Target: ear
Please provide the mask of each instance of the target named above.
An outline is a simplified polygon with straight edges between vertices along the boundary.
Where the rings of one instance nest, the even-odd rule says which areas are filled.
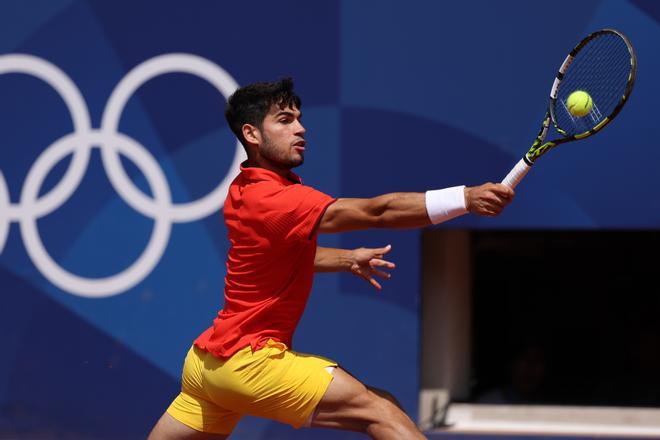
[[[261,144],[262,140],[261,133],[257,127],[250,124],[244,124],[242,127],[242,132],[244,137],[248,143],[252,144],[257,145]]]

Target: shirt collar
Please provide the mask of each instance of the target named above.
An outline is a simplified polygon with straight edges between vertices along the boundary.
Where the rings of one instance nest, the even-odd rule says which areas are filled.
[[[264,181],[269,180],[278,182],[284,185],[301,184],[302,180],[298,175],[291,171],[289,171],[288,176],[284,177],[275,172],[259,167],[251,167],[247,166],[247,160],[240,165],[241,174],[250,181]]]

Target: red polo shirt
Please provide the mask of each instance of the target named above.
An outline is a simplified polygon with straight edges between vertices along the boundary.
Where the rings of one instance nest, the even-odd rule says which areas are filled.
[[[269,338],[291,347],[292,336],[303,312],[312,286],[317,239],[316,228],[325,210],[336,199],[302,184],[300,177],[291,172],[287,178],[266,169],[241,165],[241,172],[231,184],[224,207],[224,215],[231,247],[228,253],[224,295],[224,306],[211,326],[195,340],[195,345],[221,358],[227,358],[248,345],[257,351]]]

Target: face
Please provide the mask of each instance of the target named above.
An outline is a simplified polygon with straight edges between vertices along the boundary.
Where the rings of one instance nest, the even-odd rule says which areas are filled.
[[[306,131],[301,122],[301,112],[296,108],[287,107],[281,108],[277,105],[273,105],[264,120],[260,131],[261,135],[261,142],[259,146],[259,151],[261,158],[269,162],[270,165],[278,168],[287,170],[301,165],[304,161],[305,142],[304,137]]]

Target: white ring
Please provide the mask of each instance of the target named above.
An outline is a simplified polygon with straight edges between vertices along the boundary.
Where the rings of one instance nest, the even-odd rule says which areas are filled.
[[[20,220],[21,232],[26,249],[32,260],[43,275],[59,288],[77,295],[87,297],[104,297],[120,293],[134,286],[142,280],[151,272],[162,256],[169,239],[171,228],[171,221],[168,207],[171,203],[171,195],[162,169],[145,148],[132,139],[120,133],[115,133],[113,138],[108,132],[102,133],[97,131],[81,134],[73,133],[62,138],[53,144],[38,158],[26,180],[21,197],[21,203],[29,206],[35,202],[42,184],[49,171],[63,158],[75,149],[74,144],[86,143],[99,145],[103,150],[106,142],[111,141],[120,152],[137,164],[146,177],[154,197],[153,203],[156,208],[154,212],[155,225],[147,247],[133,265],[118,274],[109,277],[92,279],[80,277],[65,270],[52,259],[45,248],[39,235],[36,217],[25,215]]]
[[[87,106],[79,90],[70,78],[56,66],[49,62],[35,56],[20,54],[0,55],[0,74],[13,73],[21,73],[35,76],[50,85],[60,96],[64,101],[71,115],[75,132],[82,133],[89,132],[91,125],[90,117]],[[32,203],[38,203],[38,206],[12,207],[8,214],[10,219],[17,220],[25,215],[25,211],[37,212],[40,217],[51,212],[68,199],[80,183],[89,162],[90,150],[89,145],[79,145],[73,150],[74,154],[70,165],[61,181],[48,193]]]
[[[117,132],[120,116],[130,96],[145,82],[157,75],[172,72],[192,73],[208,81],[227,98],[238,86],[231,76],[217,65],[201,57],[185,54],[164,55],[147,61],[133,69],[117,86],[111,95],[103,115],[102,129],[92,130],[87,105],[75,84],[58,68],[45,60],[29,55],[15,54],[0,56],[0,74],[13,72],[30,74],[48,83],[59,93],[70,111],[74,127],[74,132],[59,139],[44,150],[29,170],[22,189],[19,203],[13,204],[3,175],[0,170],[0,254],[5,246],[11,221],[18,221],[26,250],[38,270],[57,287],[72,294],[88,297],[103,297],[121,293],[135,286],[150,273],[163,256],[171,231],[172,223],[196,220],[214,212],[222,206],[230,183],[239,170],[239,165],[246,155],[237,141],[233,160],[228,173],[217,187],[207,195],[190,203],[173,205],[167,180],[156,159],[140,144],[126,135]],[[101,149],[104,167],[111,183],[121,197],[135,210],[153,219],[155,224],[146,248],[132,265],[118,274],[102,278],[86,278],[70,273],[55,262],[45,248],[38,231],[37,220],[49,214],[66,202],[77,189],[87,169],[91,150],[95,146]],[[147,179],[153,198],[146,196],[131,182],[121,164],[120,153],[134,162]],[[39,198],[39,192],[46,177],[57,163],[71,153],[73,158],[64,176],[51,191]]]
[[[204,58],[188,54],[179,53],[158,56],[146,61],[132,69],[115,88],[108,101],[102,118],[101,131],[111,133],[118,131],[120,116],[129,98],[147,81],[161,74],[179,72],[192,74],[207,80],[227,99],[239,86],[230,75],[219,66]],[[224,202],[231,182],[240,170],[240,164],[246,157],[241,144],[237,141],[231,166],[224,178],[214,190],[200,199],[186,203],[171,205],[171,217],[174,222],[187,222],[203,218],[220,209]],[[135,187],[123,168],[114,148],[102,148],[103,162],[111,182],[119,194],[135,209],[145,215],[153,217],[156,207],[150,198]]]
[[[4,248],[8,235],[10,222],[8,213],[10,204],[10,195],[7,186],[6,181],[2,172],[0,170],[0,255]]]

